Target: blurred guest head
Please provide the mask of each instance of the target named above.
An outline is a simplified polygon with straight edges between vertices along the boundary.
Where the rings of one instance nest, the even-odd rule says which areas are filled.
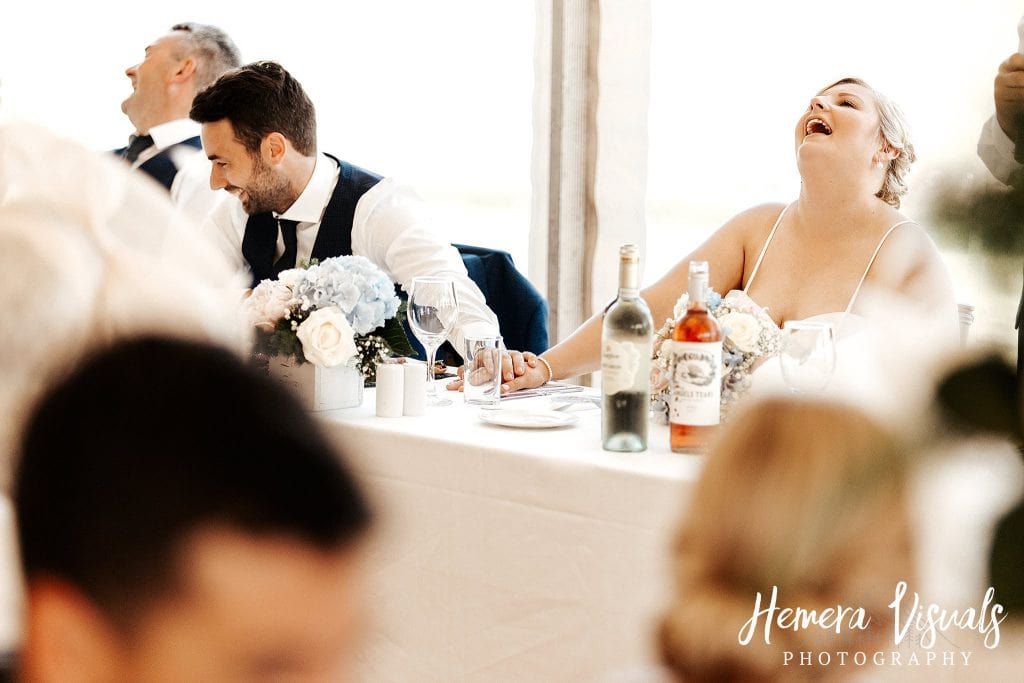
[[[783,652],[867,649],[891,637],[891,600],[898,580],[912,581],[910,535],[903,497],[905,459],[893,440],[873,422],[852,408],[780,398],[752,405],[730,422],[713,448],[674,544],[675,597],[660,626],[661,659],[685,680],[748,681],[777,680],[783,675]],[[753,616],[757,592],[761,594],[760,610],[767,609],[775,586],[779,608],[817,610],[840,605],[864,609],[871,622],[868,630],[850,629],[845,619],[840,633],[812,626],[798,630],[772,627],[769,646],[764,641],[764,616],[759,620],[754,638],[746,645],[739,644],[739,633]]]
[[[316,122],[314,106],[298,81],[278,63],[263,60],[227,72],[194,99],[190,115],[192,119],[202,124],[203,147],[212,162],[211,188],[225,190],[238,197],[249,214],[271,211],[283,212],[295,201],[308,180],[316,150]]]
[[[9,491],[10,462],[20,439],[27,408],[46,386],[52,369],[67,367],[95,345],[125,336],[162,333],[242,346],[236,322],[237,295],[230,291],[245,286],[233,277],[231,267],[211,241],[173,209],[166,192],[127,169],[124,163],[30,123],[0,120],[0,270],[6,277],[1,296],[3,315],[0,327],[0,427],[0,491]],[[0,594],[0,609],[6,597]]]
[[[187,117],[194,95],[208,86],[224,71],[238,66],[241,62],[239,50],[229,36],[217,27],[191,22],[175,24],[168,32],[146,47],[144,59],[138,64],[128,67],[125,72],[131,81],[133,92],[122,102],[122,110],[129,118],[139,134],[146,134],[152,126]]]
[[[45,394],[28,422],[17,471],[14,496],[28,597],[23,669],[27,680],[242,681],[284,678],[341,679],[358,630],[360,556],[371,515],[358,486],[310,417],[282,389],[245,368],[231,353],[206,345],[153,337],[121,342],[92,356]]]

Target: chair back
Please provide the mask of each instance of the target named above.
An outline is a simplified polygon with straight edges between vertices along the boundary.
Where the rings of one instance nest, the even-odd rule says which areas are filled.
[[[497,317],[506,348],[539,354],[548,349],[548,308],[546,300],[526,277],[516,269],[511,255],[505,251],[454,243],[461,256],[469,276],[480,289],[484,296],[487,304]]]

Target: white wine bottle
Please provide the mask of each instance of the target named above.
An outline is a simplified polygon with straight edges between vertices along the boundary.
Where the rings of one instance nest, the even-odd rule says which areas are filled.
[[[639,250],[636,245],[628,244],[620,247],[619,282],[618,298],[605,310],[602,331],[602,351],[601,374],[602,396],[602,447],[608,451],[633,452],[646,450],[650,399],[650,368],[653,327],[652,317],[647,305],[639,295]]]

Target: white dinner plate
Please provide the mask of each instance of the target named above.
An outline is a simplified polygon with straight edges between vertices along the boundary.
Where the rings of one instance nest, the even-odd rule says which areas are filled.
[[[539,429],[561,427],[575,424],[579,419],[578,415],[559,411],[542,409],[482,409],[479,413],[480,419],[484,422],[490,424],[516,428]]]

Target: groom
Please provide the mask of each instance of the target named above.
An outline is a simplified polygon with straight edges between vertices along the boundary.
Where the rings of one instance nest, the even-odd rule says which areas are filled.
[[[457,350],[463,348],[464,337],[473,334],[497,334],[498,324],[479,289],[469,278],[459,253],[429,230],[421,201],[410,191],[379,175],[317,150],[315,108],[298,81],[279,64],[263,60],[228,72],[196,97],[189,116],[202,125],[201,136],[205,152],[212,163],[210,187],[225,190],[237,199],[222,202],[207,220],[204,232],[213,236],[232,264],[249,275],[252,286],[306,260],[353,254],[367,257],[409,292],[415,275],[449,276],[454,280],[460,312],[451,339]]]

